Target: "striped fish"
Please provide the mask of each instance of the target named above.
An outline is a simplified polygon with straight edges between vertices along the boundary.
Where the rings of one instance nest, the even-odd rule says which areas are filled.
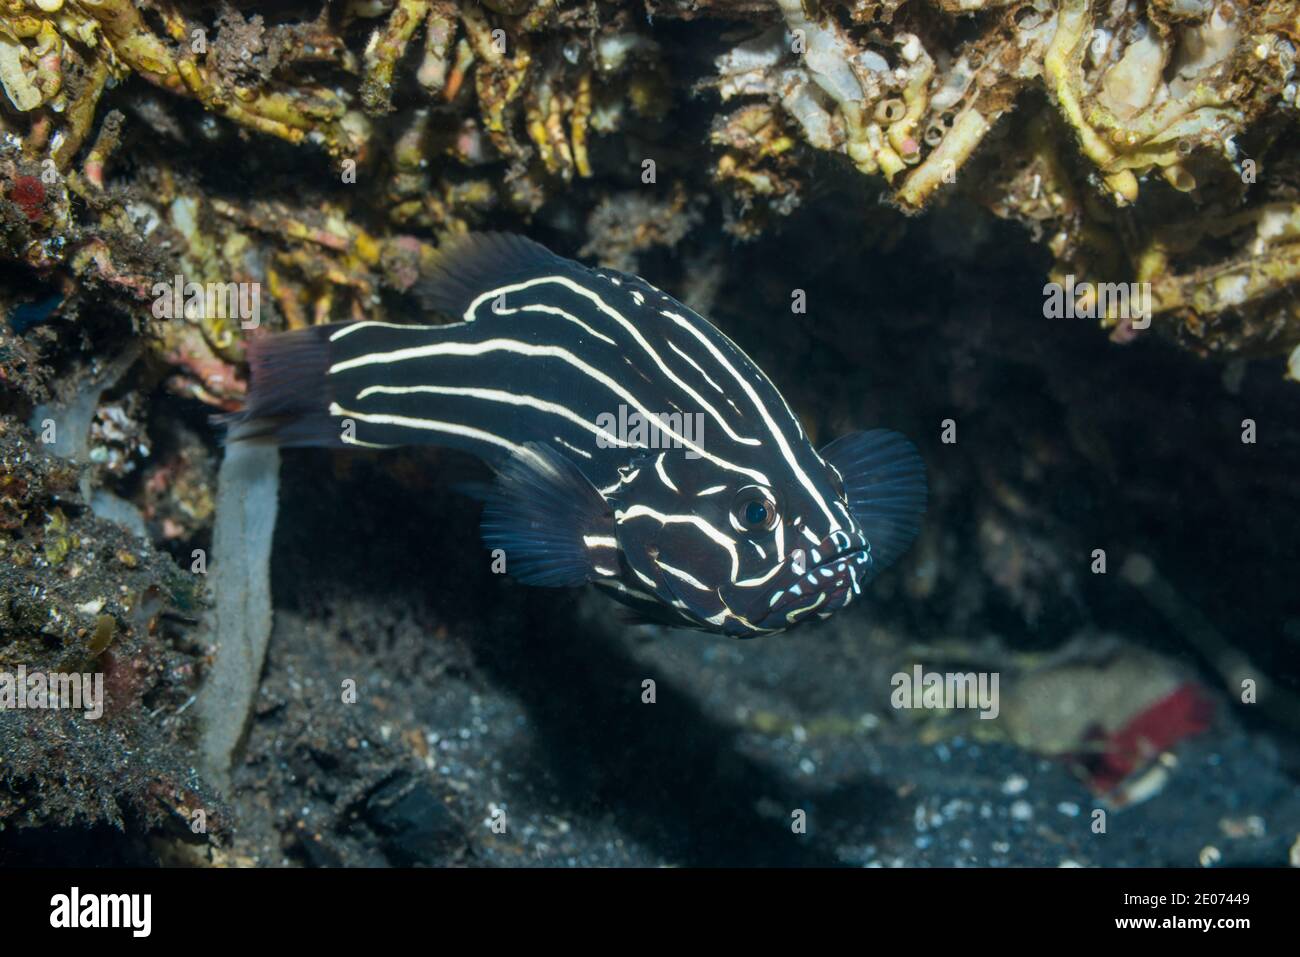
[[[595,585],[651,620],[743,637],[775,633],[847,606],[873,576],[899,556],[915,537],[926,500],[925,467],[912,444],[896,432],[877,430],[847,435],[816,451],[780,391],[737,345],[705,319],[641,278],[565,260],[521,236],[479,233],[448,244],[419,290],[430,309],[459,320],[451,324],[400,324],[366,321],[321,326],[257,339],[249,349],[252,381],[247,407],[231,421],[230,440],[373,448],[429,443],[469,451],[495,468],[495,483],[486,494],[481,529],[487,547],[504,551],[507,572],[525,583],[547,586]]]

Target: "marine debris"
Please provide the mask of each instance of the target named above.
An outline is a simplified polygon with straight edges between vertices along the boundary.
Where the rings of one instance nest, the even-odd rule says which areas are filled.
[[[197,713],[201,724],[200,753],[207,770],[216,782],[228,787],[230,768],[250,717],[271,631],[270,555],[277,508],[279,457],[278,449],[237,443],[227,448],[219,474],[211,572],[214,601],[212,624],[213,661],[197,700]]]

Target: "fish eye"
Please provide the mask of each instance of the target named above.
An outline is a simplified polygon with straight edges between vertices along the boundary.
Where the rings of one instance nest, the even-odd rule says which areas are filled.
[[[845,488],[842,476],[834,466],[828,464],[827,469],[828,477],[832,488],[835,494],[841,499],[845,499]]]
[[[777,506],[773,493],[768,489],[758,486],[746,486],[738,491],[733,501],[731,516],[733,524],[740,532],[756,532],[769,531],[774,528],[779,518]]]

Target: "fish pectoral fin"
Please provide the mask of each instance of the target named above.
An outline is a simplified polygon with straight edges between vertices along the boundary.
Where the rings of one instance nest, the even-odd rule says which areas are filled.
[[[862,528],[871,546],[872,570],[879,571],[899,558],[919,533],[920,519],[926,508],[928,492],[925,464],[915,446],[905,436],[891,430],[878,429],[846,435],[830,443],[820,451],[821,456],[841,473],[850,510]]]
[[[505,572],[525,584],[552,587],[576,586],[617,572],[619,561],[613,516],[605,500],[574,463],[545,443],[530,442],[522,446],[499,470],[495,482],[487,494],[481,524],[482,539],[489,549],[501,549],[505,558]]]

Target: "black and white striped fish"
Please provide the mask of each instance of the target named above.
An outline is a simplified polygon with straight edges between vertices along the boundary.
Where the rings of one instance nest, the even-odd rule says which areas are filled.
[[[896,432],[881,430],[850,434],[816,451],[776,387],[742,350],[704,318],[640,278],[568,261],[519,236],[480,233],[448,244],[421,290],[430,308],[459,320],[453,324],[409,325],[365,321],[321,326],[260,339],[249,349],[253,380],[247,408],[232,422],[231,440],[269,439],[284,445],[347,445],[373,448],[429,443],[468,450],[494,466],[497,480],[487,497],[481,532],[488,547],[504,549],[507,571],[523,582],[551,587],[593,583],[650,619],[742,637],[773,633],[847,606],[876,573],[898,557],[915,537],[926,500],[925,467],[912,444]],[[649,435],[616,427],[637,417],[658,426]]]

